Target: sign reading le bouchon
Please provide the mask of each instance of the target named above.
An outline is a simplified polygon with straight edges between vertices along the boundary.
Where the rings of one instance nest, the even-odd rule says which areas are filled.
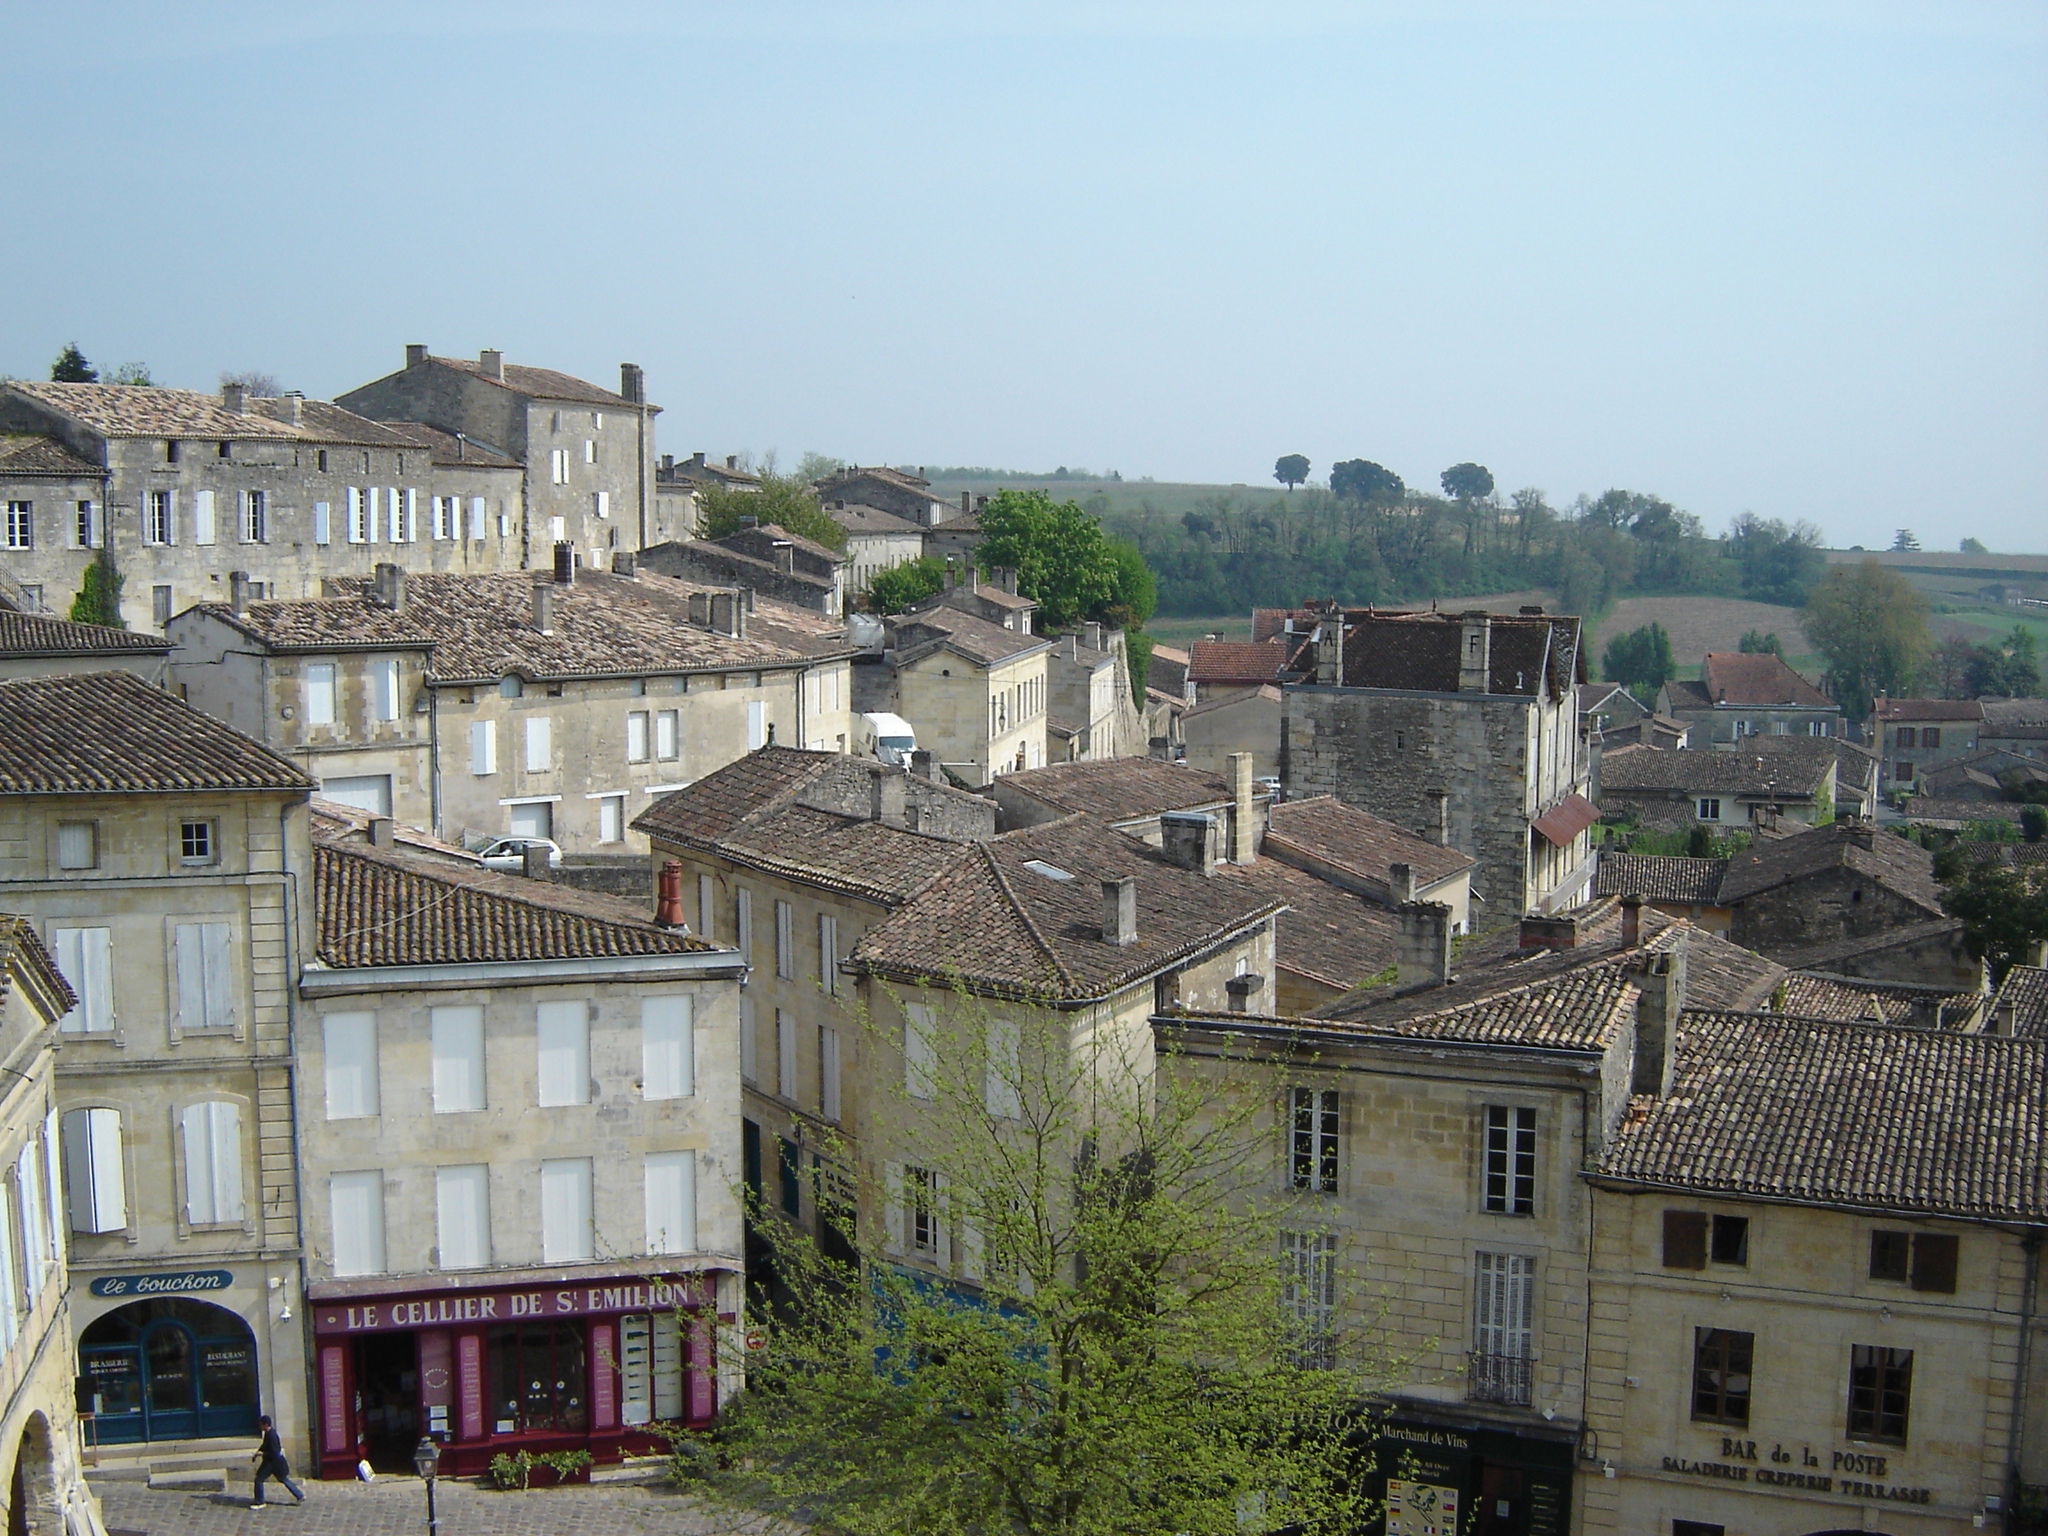
[[[91,1281],[89,1289],[93,1295],[103,1297],[140,1296],[225,1290],[233,1284],[233,1272],[225,1270],[196,1270],[162,1274],[101,1276]]]

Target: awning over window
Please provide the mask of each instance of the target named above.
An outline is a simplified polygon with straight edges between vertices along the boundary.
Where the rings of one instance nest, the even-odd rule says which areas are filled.
[[[1532,822],[1533,828],[1555,846],[1564,848],[1578,835],[1600,818],[1600,810],[1582,795],[1573,794]]]

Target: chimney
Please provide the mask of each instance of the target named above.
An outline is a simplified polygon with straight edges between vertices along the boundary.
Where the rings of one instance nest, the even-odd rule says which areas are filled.
[[[787,540],[774,540],[771,545],[774,564],[779,571],[787,576],[794,573],[794,547],[792,542]]]
[[[635,404],[645,404],[644,372],[639,365],[628,362],[620,364],[621,378],[620,393],[626,400]]]
[[[1071,663],[1078,663],[1079,636],[1076,632],[1070,631],[1063,637],[1064,659]]]
[[[1542,605],[1522,605],[1519,609],[1519,613],[1524,616],[1539,617],[1546,611]]]
[[[1620,900],[1621,932],[1621,944],[1624,949],[1633,949],[1639,944],[1641,933],[1641,911],[1643,904],[1643,897],[1637,894],[1624,895]]]
[[[728,590],[709,593],[708,629],[731,638],[740,639],[745,638],[745,604],[743,590]]]
[[[522,872],[528,879],[549,880],[554,877],[550,849],[538,842],[528,842],[522,848]]]
[[[246,571],[236,570],[229,573],[229,606],[231,614],[245,615],[249,598],[250,578]]]
[[[1338,613],[1332,621],[1323,627],[1319,636],[1313,643],[1315,660],[1314,681],[1318,686],[1335,686],[1343,684],[1343,659],[1346,625],[1342,615]]]
[[[711,607],[711,594],[702,591],[688,593],[688,620],[691,624],[710,629],[712,620]]]
[[[1215,818],[1202,812],[1166,812],[1160,818],[1161,850],[1167,861],[1180,868],[1206,876],[1212,875],[1217,859]]]
[[[1569,950],[1577,947],[1579,935],[1578,920],[1570,916],[1547,916],[1539,914],[1528,914],[1521,919],[1519,947],[1524,950],[1537,949]]]
[[[1404,862],[1394,862],[1389,867],[1389,884],[1390,906],[1401,907],[1416,901],[1417,882],[1412,864]]]
[[[504,355],[501,350],[485,349],[479,353],[479,371],[484,377],[500,382],[504,381]]]
[[[304,397],[302,392],[295,390],[286,392],[281,398],[283,417],[286,424],[297,427],[304,425]]]
[[[1257,833],[1253,793],[1253,755],[1247,751],[1228,755],[1233,797],[1230,862],[1236,865],[1249,865],[1255,861],[1257,849]]]
[[[367,830],[369,845],[379,848],[392,848],[395,844],[395,822],[391,817],[379,817],[370,819]]]
[[[1849,824],[1848,838],[1853,845],[1864,850],[1875,850],[1876,829],[1873,824],[1866,820],[1858,820]]]
[[[230,414],[243,415],[247,413],[248,390],[245,384],[232,382],[223,384],[221,390],[222,407]]]
[[[1103,897],[1102,939],[1105,943],[1124,948],[1136,942],[1137,937],[1136,878],[1127,876],[1119,879],[1106,879],[1101,882]]]
[[[1083,635],[1090,649],[1098,651],[1105,649],[1103,638],[1103,625],[1097,621],[1087,621],[1083,626]]]
[[[637,551],[615,551],[612,556],[611,569],[613,574],[628,579],[637,579]]]
[[[1458,692],[1487,692],[1490,688],[1490,637],[1491,615],[1483,611],[1471,611],[1461,615],[1460,623]]]
[[[905,827],[912,832],[920,832],[924,831],[925,811],[923,807],[915,803],[907,804],[905,815]]]
[[[1669,1096],[1674,1064],[1674,1037],[1684,1005],[1686,960],[1682,949],[1643,956],[1637,978],[1639,990],[1635,1018],[1632,1093]]]
[[[737,454],[728,454],[725,460],[725,467],[729,470],[737,470],[739,466],[737,462]]]
[[[553,544],[552,577],[554,583],[565,586],[573,584],[575,579],[575,552],[573,543],[567,540],[560,540]]]
[[[1437,790],[1432,792],[1435,809],[1435,821],[1436,825],[1434,841],[1440,846],[1447,847],[1451,846],[1450,813],[1450,794],[1444,790]]]
[[[670,859],[663,862],[658,872],[657,903],[653,920],[656,926],[666,929],[679,929],[687,927],[682,908],[683,868],[679,860]]]
[[[972,491],[962,491],[961,496],[961,513],[964,517],[972,512]]]
[[[901,827],[906,824],[907,798],[907,777],[885,768],[873,776],[871,783],[871,819],[884,826]]]
[[[374,605],[396,613],[403,610],[406,593],[406,574],[402,567],[392,562],[380,562],[376,565],[371,600]]]
[[[429,353],[427,344],[414,343],[405,345],[405,367],[410,368],[422,364],[427,360]]]
[[[1447,905],[1435,902],[1410,902],[1396,909],[1401,925],[1397,963],[1396,985],[1400,988],[1444,985],[1450,978],[1451,948],[1451,911]]]
[[[925,749],[913,749],[910,755],[909,772],[922,779],[937,783],[942,781],[942,774],[936,753]]]
[[[544,635],[553,635],[553,625],[555,589],[551,582],[536,582],[533,587],[532,616],[532,628]]]
[[[659,462],[659,472],[664,476],[672,474],[674,467],[674,456],[670,454],[661,454]]]

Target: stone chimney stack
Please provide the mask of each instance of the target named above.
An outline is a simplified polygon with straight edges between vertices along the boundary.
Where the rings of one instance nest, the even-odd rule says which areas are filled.
[[[231,613],[239,616],[246,613],[251,582],[247,571],[236,570],[229,573],[229,607]]]
[[[1675,1035],[1684,1005],[1686,959],[1682,948],[1643,956],[1637,975],[1639,990],[1635,1020],[1631,1093],[1668,1097],[1674,1068]]]
[[[1390,904],[1398,908],[1414,902],[1416,898],[1417,882],[1413,866],[1404,862],[1395,862],[1389,866],[1389,884]]]
[[[1639,945],[1641,934],[1641,912],[1644,899],[1639,895],[1631,894],[1620,898],[1621,942],[1623,948],[1632,949]]]
[[[1580,934],[1578,921],[1570,915],[1554,916],[1533,913],[1522,916],[1519,929],[1519,947],[1524,950],[1544,948],[1551,949],[1575,949],[1578,945]]]
[[[925,749],[913,749],[909,758],[909,771],[916,777],[935,783],[943,783],[943,776],[936,753]]]
[[[410,368],[421,364],[426,361],[429,355],[429,350],[426,343],[406,344],[405,350],[405,367]]]
[[[623,578],[637,579],[637,551],[618,550],[612,554],[611,569],[613,574]]]
[[[1119,879],[1106,879],[1101,882],[1103,897],[1103,942],[1124,948],[1136,942],[1137,935],[1136,879],[1127,875]]]
[[[1410,902],[1396,909],[1401,922],[1396,981],[1397,987],[1440,986],[1449,981],[1451,957],[1451,910],[1446,904],[1433,902]]]
[[[1448,791],[1439,789],[1432,792],[1435,810],[1435,819],[1434,841],[1440,846],[1447,847],[1451,846],[1450,817],[1450,796]]]
[[[234,382],[222,384],[221,397],[223,409],[234,416],[247,414],[248,390],[246,384]]]
[[[1201,812],[1167,812],[1160,817],[1162,839],[1161,850],[1166,859],[1178,867],[1206,876],[1212,876],[1217,859],[1215,818]]]
[[[499,349],[483,349],[479,355],[479,370],[483,377],[500,382],[504,381],[504,353]]]
[[[627,362],[621,364],[621,382],[620,395],[628,401],[637,404],[645,404],[645,392],[644,373],[641,367],[633,363]]]
[[[1255,862],[1258,844],[1253,791],[1253,755],[1247,751],[1228,755],[1233,797],[1230,862],[1236,865],[1248,865]]]
[[[379,562],[375,568],[371,602],[394,613],[403,611],[406,595],[406,573],[402,567],[392,562]]]
[[[567,540],[559,540],[552,547],[552,579],[555,584],[565,586],[573,585],[575,579],[576,559],[574,544]]]
[[[396,845],[395,822],[391,817],[373,817],[368,824],[367,831],[368,842],[371,846],[379,848],[390,848]]]
[[[1461,615],[1460,623],[1458,691],[1463,692],[1488,692],[1490,687],[1490,639],[1491,615],[1482,611],[1470,611]]]
[[[880,824],[893,827],[904,827],[907,822],[907,777],[885,767],[874,775],[871,782],[871,801],[872,819]]]

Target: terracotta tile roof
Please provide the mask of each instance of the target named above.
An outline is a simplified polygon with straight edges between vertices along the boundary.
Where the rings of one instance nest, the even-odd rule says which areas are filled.
[[[1878,754],[1865,747],[1842,738],[1766,734],[1743,738],[1735,755],[1761,756],[1769,760],[1785,759],[1816,766],[1832,762],[1841,784],[1864,784],[1880,762]]]
[[[1715,904],[1728,861],[1722,859],[1630,854],[1601,851],[1591,892],[1595,896],[1640,895],[1647,900],[1677,903]]]
[[[0,681],[0,794],[107,794],[201,791],[311,791],[314,783],[296,766],[243,735],[129,673],[106,671]]]
[[[682,932],[655,927],[641,904],[602,894],[485,870],[457,870],[415,854],[321,843],[314,850],[318,958],[331,968],[580,959],[715,952],[719,947]]]
[[[833,488],[852,483],[864,478],[870,478],[899,489],[925,495],[930,494],[930,480],[889,466],[848,466],[815,482],[820,494],[829,498]]]
[[[1599,1171],[1607,1178],[1701,1192],[1889,1211],[2038,1222],[2048,1218],[2048,1042],[1713,1012],[1687,1012],[1677,1036],[1677,1065],[1669,1096],[1638,1100],[1607,1150]]]
[[[1037,605],[1034,600],[992,584],[976,581],[971,587],[965,584],[943,589],[915,606],[912,611],[920,611],[937,606],[960,607],[977,600],[1003,610],[1018,612],[1035,609]]]
[[[2010,1010],[2010,1032],[2018,1036],[2048,1041],[2048,969],[2016,964],[2007,973],[1994,999],[1991,1011],[2001,1030],[2007,1029],[2008,1010]]]
[[[1763,1011],[1841,1022],[1866,1022],[1900,1026],[1963,1028],[1983,1007],[1987,998],[1980,992],[1942,992],[1927,988],[1797,972],[1779,982]]]
[[[1062,813],[1083,813],[1110,822],[1155,816],[1161,813],[1230,804],[1234,789],[1225,777],[1181,764],[1146,758],[1122,758],[1058,764],[1006,775],[1001,782],[1004,791],[1023,795]]]
[[[2039,739],[2048,736],[2048,700],[2034,699],[2015,699],[2011,700],[1987,700],[1982,703],[1983,725],[1979,738],[2022,739]]]
[[[172,643],[162,635],[73,622],[42,614],[28,614],[0,608],[0,656],[70,656],[148,652],[168,653]]]
[[[1663,695],[1671,710],[1706,710],[1712,708],[1712,699],[1701,682],[1675,678],[1664,685]]]
[[[1983,706],[1976,700],[1921,699],[1903,698],[1879,698],[1874,703],[1874,717],[1880,721],[1960,721],[1979,720],[1983,718]]]
[[[1285,639],[1276,638],[1256,643],[1200,640],[1191,643],[1189,674],[1196,683],[1253,685],[1276,682],[1286,668],[1294,647]]]
[[[252,399],[245,414],[228,411],[217,394],[146,386],[17,382],[2,385],[74,420],[103,437],[179,437],[236,440],[271,440],[404,447],[405,440],[382,426],[326,402],[305,401],[303,424],[294,427],[282,419],[282,400]]]
[[[429,451],[435,464],[517,469],[522,467],[519,460],[497,449],[465,436],[460,436],[423,423],[399,421],[378,422],[385,430]]]
[[[1290,863],[1299,861],[1323,867],[1384,890],[1389,887],[1391,865],[1403,861],[1411,866],[1418,888],[1425,888],[1475,866],[1475,860],[1461,851],[1434,844],[1389,821],[1326,795],[1282,801],[1272,807],[1262,850]]]
[[[1853,962],[1890,951],[1912,948],[1932,942],[1945,942],[1960,951],[1962,943],[1962,926],[1959,920],[1943,918],[1893,928],[1879,934],[1846,938],[1783,955],[1783,963],[1798,970],[1833,970]]]
[[[923,525],[889,511],[856,503],[828,504],[824,509],[827,515],[851,534],[889,534],[922,536],[926,530]]]
[[[56,476],[70,478],[100,478],[109,473],[104,467],[78,457],[53,438],[37,434],[0,433],[0,477],[31,476]]]
[[[696,846],[707,846],[724,836],[746,818],[791,800],[793,793],[826,771],[832,754],[780,746],[759,748],[695,781],[685,789],[665,795],[634,820],[634,827],[653,836]]]
[[[950,649],[979,665],[992,667],[1040,649],[1050,649],[1052,641],[1031,634],[1013,631],[950,606],[888,621],[898,665],[907,664],[941,649]]]
[[[1371,899],[1274,858],[1262,857],[1247,865],[1220,864],[1211,879],[1230,883],[1249,894],[1247,898],[1287,903],[1277,919],[1276,963],[1280,968],[1336,989],[1357,988],[1399,960],[1402,924],[1395,912]]]
[[[638,407],[620,395],[559,371],[509,363],[503,363],[503,378],[493,378],[483,372],[480,360],[437,357],[428,358],[430,362],[475,376],[517,394],[536,398],[614,407],[630,410]]]
[[[313,838],[340,846],[359,846],[367,842],[372,824],[382,818],[372,811],[315,796],[311,802]],[[443,840],[421,829],[394,822],[391,830],[394,840],[404,847],[434,856],[446,862],[481,868],[483,863],[479,854]]]
[[[1731,707],[1789,707],[1837,710],[1835,703],[1773,652],[1753,653],[1706,653],[1701,679],[1705,692],[1716,704]]]
[[[1322,617],[1319,612],[1310,609],[1266,608],[1254,608],[1252,615],[1252,643],[1258,643],[1289,633],[1288,626],[1291,620],[1296,633],[1305,633],[1314,629]]]
[[[1720,904],[1731,905],[1763,892],[1837,868],[1849,869],[1926,909],[1933,916],[1945,915],[1939,884],[1934,880],[1932,853],[1894,833],[1854,821],[1840,821],[1786,837],[1759,842],[1731,858],[1720,889]]]
[[[2037,863],[2048,863],[2048,842],[2034,844],[2005,842],[1965,841],[1958,844],[1959,849],[1976,864],[1994,863],[2007,868],[2025,868]]]
[[[762,598],[747,618],[745,639],[729,637],[688,622],[689,594],[721,589],[646,572],[634,579],[605,572],[580,572],[572,585],[555,585],[551,633],[544,635],[533,627],[533,588],[546,577],[513,572],[475,575],[407,574],[403,610],[395,613],[368,600],[376,583],[367,577],[329,580],[329,597],[251,602],[239,616],[222,603],[200,605],[201,611],[277,649],[316,652],[345,648],[421,648],[431,651],[427,677],[434,683],[477,682],[514,674],[529,680],[789,666],[850,653],[840,621]]]
[[[78,1005],[78,998],[42,942],[32,921],[23,915],[0,911],[0,1002],[14,985],[16,971],[30,972],[51,995],[60,1013]]]
[[[1935,824],[1952,823],[1963,826],[1976,822],[2004,821],[2018,823],[2023,808],[2020,804],[1977,799],[1912,796],[1904,802],[1903,813],[1907,821]]]
[[[1105,996],[1257,925],[1277,911],[1279,902],[1236,881],[1209,878],[1177,868],[1132,839],[1086,816],[1076,815],[965,847],[957,864],[896,913],[865,935],[852,956],[857,965],[889,977],[958,979],[973,987],[1072,1002]],[[1120,947],[1102,939],[1103,881],[1127,876],[1136,879],[1136,942]]]
[[[1346,686],[1451,693],[1459,690],[1462,616],[1454,613],[1346,611],[1342,679]],[[1561,699],[1585,678],[1579,619],[1566,616],[1489,614],[1489,692],[1498,695]]]
[[[1835,768],[1835,754],[1830,750],[1797,756],[1790,754],[1766,755],[1745,750],[1667,750],[1636,743],[1603,753],[1600,768],[1601,792],[1650,792],[1740,795],[1764,798],[1816,795]]]

